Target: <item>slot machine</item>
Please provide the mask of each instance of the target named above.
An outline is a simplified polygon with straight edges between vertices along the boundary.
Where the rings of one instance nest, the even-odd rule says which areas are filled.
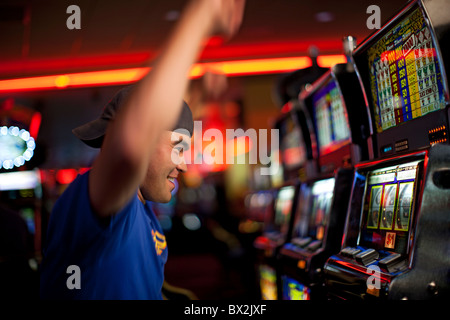
[[[39,276],[38,269],[41,258],[42,220],[41,214],[43,205],[41,177],[41,171],[37,168],[42,162],[41,145],[35,141],[39,129],[41,114],[23,106],[15,104],[14,99],[6,99],[0,106],[0,260],[0,298],[15,299],[34,299],[38,297],[39,287]]]
[[[41,174],[38,167],[42,162],[42,148],[36,141],[39,130],[41,118],[41,114],[27,107],[15,103],[14,99],[5,99],[0,106],[0,204],[10,210],[19,214],[21,218],[25,221],[28,231],[33,236],[34,256],[39,262],[41,254],[41,221],[42,193]]]
[[[281,112],[273,125],[275,129],[279,130],[280,146],[279,150],[272,150],[270,163],[279,169],[269,175],[272,183],[273,201],[264,219],[262,235],[256,238],[253,244],[257,251],[257,271],[259,275],[262,299],[278,300],[281,290],[281,283],[277,273],[278,264],[276,257],[280,247],[289,238],[292,218],[297,201],[300,184],[307,174],[313,174],[317,169],[314,159],[315,155],[313,146],[315,142],[311,138],[310,126],[305,124],[307,120],[304,113],[296,107],[300,90],[314,81],[328,70],[319,66],[317,62],[318,52],[317,48],[311,46],[309,53],[312,63],[310,67],[283,74],[275,81],[272,94],[275,104],[280,108]],[[285,203],[283,211],[276,211],[277,203]],[[278,198],[285,197],[286,193],[292,198],[287,201]],[[287,211],[287,206],[291,206],[291,210]],[[295,192],[289,191],[293,188]]]
[[[329,258],[325,266],[325,280],[329,299],[363,300],[376,299],[417,299],[448,298],[450,283],[449,276],[450,218],[450,147],[448,143],[449,97],[447,78],[450,52],[450,17],[447,13],[450,6],[447,0],[411,1],[379,30],[370,36],[354,50],[353,59],[365,92],[367,107],[370,112],[373,131],[372,137],[374,158],[356,165],[348,212],[340,251]]]
[[[254,225],[256,230],[260,231],[259,230],[262,226],[267,216],[271,214],[270,210],[273,205],[274,190],[270,189],[271,190],[260,190],[247,193],[244,200],[244,204],[246,208],[246,220],[242,223],[250,223]]]
[[[273,205],[271,209],[271,214],[266,215],[263,234],[255,239],[254,246],[257,251],[257,269],[262,299],[277,300],[281,291],[281,281],[279,277],[277,254],[282,245],[289,239],[292,228],[293,213],[295,213],[300,189],[301,181],[300,177],[315,170],[312,148],[311,133],[306,125],[301,125],[306,118],[302,111],[296,109],[296,101],[289,101],[283,108],[281,114],[275,123],[274,127],[279,130],[280,144],[279,150],[281,167],[283,171],[283,183],[274,190]]]
[[[323,277],[323,268],[327,258],[332,254],[339,251],[353,178],[353,166],[363,159],[368,159],[370,154],[368,140],[370,133],[369,118],[360,84],[355,71],[351,63],[336,65],[300,94],[300,107],[305,108],[313,126],[317,142],[317,160],[318,174],[304,182],[301,186],[297,209],[291,238],[280,250],[280,268],[282,280],[282,295],[284,300],[318,300],[326,298]]]
[[[265,225],[265,229],[262,235],[256,238],[254,245],[258,251],[257,262],[261,294],[262,300],[278,300],[279,280],[277,276],[277,271],[278,267],[276,259],[276,254],[279,248],[284,242],[289,233],[290,221],[293,209],[295,206],[294,202],[296,194],[298,193],[298,185],[285,185],[277,190],[274,202],[274,210],[272,219]]]

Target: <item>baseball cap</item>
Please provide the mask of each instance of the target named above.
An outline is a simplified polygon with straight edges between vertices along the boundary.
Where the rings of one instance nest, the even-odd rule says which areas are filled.
[[[95,148],[99,148],[101,147],[106,130],[109,123],[116,115],[119,108],[123,106],[135,87],[134,85],[123,88],[119,90],[104,108],[100,117],[76,128],[72,130],[73,134],[87,145]],[[182,101],[182,108],[176,124],[172,130],[181,129],[186,129],[192,137],[193,132],[193,119],[191,110],[185,101]]]

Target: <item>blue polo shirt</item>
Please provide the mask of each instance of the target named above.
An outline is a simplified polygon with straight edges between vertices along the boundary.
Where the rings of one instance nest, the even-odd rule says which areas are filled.
[[[41,268],[41,299],[48,299],[146,299],[157,300],[162,299],[161,291],[164,275],[164,265],[167,259],[167,246],[160,224],[151,208],[151,201],[144,204],[139,200],[136,194],[125,207],[106,223],[99,220],[94,214],[91,208],[88,193],[88,183],[89,171],[74,180],[56,202],[50,218],[47,236],[47,244],[43,252],[44,256]]]

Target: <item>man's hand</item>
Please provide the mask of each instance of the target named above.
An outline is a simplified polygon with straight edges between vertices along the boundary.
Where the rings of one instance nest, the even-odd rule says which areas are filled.
[[[225,36],[227,38],[231,38],[238,30],[242,22],[245,4],[245,0],[203,0],[210,3],[213,16],[214,17],[212,34],[217,34]]]

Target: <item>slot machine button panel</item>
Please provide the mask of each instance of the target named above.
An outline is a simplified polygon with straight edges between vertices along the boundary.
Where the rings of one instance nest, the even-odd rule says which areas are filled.
[[[345,247],[347,248],[342,249],[340,253],[342,255],[346,257],[348,257],[354,259],[357,254],[361,252],[361,250],[357,248],[349,247]]]
[[[367,266],[368,265],[379,257],[379,253],[374,249],[368,249],[359,253],[355,256],[356,261],[357,261],[365,266]]]
[[[313,240],[309,237],[305,237],[307,238],[296,238],[292,239],[292,243],[302,248],[303,248],[309,244]]]
[[[379,266],[390,271],[390,269],[399,262],[401,261],[402,257],[402,255],[397,253],[394,253],[384,258],[379,261]]]
[[[308,246],[305,248],[310,251],[315,251],[319,248],[321,247],[322,243],[323,242],[319,240],[315,240],[315,241],[310,242]]]

